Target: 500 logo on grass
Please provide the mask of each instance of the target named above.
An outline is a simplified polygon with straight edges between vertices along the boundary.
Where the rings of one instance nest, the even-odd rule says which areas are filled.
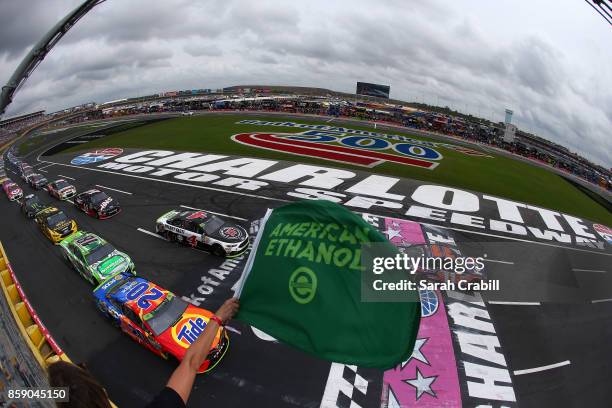
[[[367,135],[350,135],[328,131],[311,130],[301,133],[280,134],[262,133],[243,133],[232,136],[233,140],[239,143],[264,149],[346,163],[368,167],[373,167],[385,162],[392,162],[429,169],[435,168],[443,157],[440,153],[431,147],[413,143],[403,142],[395,143],[386,139]]]

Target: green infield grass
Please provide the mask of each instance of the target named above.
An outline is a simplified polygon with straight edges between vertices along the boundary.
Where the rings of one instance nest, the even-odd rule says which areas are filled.
[[[371,169],[353,165],[261,149],[235,142],[230,137],[235,134],[249,132],[261,132],[292,133],[301,132],[305,129],[287,127],[238,124],[240,120],[253,119],[279,122],[287,120],[293,122],[336,126],[373,131],[372,127],[345,125],[312,120],[305,118],[260,117],[233,115],[198,115],[190,117],[175,118],[141,126],[73,147],[66,151],[78,151],[100,147],[148,148],[181,151],[206,152],[274,159],[369,171],[375,173],[416,179],[455,187],[464,188],[560,211],[603,223],[612,226],[612,213],[555,173],[521,161],[487,152],[491,157],[474,157],[443,147],[434,148],[444,156],[436,168],[431,170],[390,162],[386,162]],[[421,140],[434,141],[420,136],[413,136],[406,133],[395,133]],[[378,132],[391,134],[390,130]]]

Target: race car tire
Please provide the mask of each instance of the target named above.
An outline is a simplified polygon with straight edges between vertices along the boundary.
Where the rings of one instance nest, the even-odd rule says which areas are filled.
[[[177,240],[176,238],[176,234],[173,233],[169,231],[163,231],[162,233],[168,241],[173,242]]]
[[[219,245],[218,244],[214,244],[212,248],[212,252],[215,256],[224,257],[226,256],[225,250]]]

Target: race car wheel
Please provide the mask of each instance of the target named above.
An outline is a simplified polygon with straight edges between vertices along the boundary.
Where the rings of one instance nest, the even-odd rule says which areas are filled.
[[[215,256],[224,257],[226,256],[226,254],[224,250],[220,245],[216,244],[212,246],[212,251]]]
[[[168,241],[172,242],[177,240],[175,234],[169,231],[164,231],[163,234]]]

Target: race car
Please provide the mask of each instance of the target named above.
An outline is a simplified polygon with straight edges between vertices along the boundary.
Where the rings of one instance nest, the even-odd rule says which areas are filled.
[[[34,173],[30,175],[29,175],[26,180],[31,187],[38,190],[42,188],[46,185],[47,185],[48,181],[44,176],[38,173]]]
[[[27,218],[34,218],[39,212],[48,207],[48,205],[42,203],[38,196],[34,194],[27,194],[23,199],[21,203],[21,211],[25,214]]]
[[[61,200],[65,200],[74,197],[76,194],[76,188],[63,179],[59,179],[52,182],[47,185],[47,190],[50,195],[57,198]]]
[[[121,273],[110,278],[93,290],[95,300],[100,311],[123,331],[139,343],[161,357],[166,358],[171,355],[181,361],[189,347],[204,330],[214,313],[194,306],[184,301],[169,291],[140,277],[133,276],[129,273]],[[198,374],[212,370],[224,356],[229,346],[229,339],[226,329],[220,326],[207,357],[199,368]]]
[[[28,177],[29,177],[33,174],[34,174],[33,168],[30,166],[26,166],[21,168],[20,173],[21,178],[25,181],[27,181]]]
[[[118,273],[125,272],[135,274],[135,269],[134,264],[128,255],[118,250],[105,240],[95,234],[83,231],[78,231],[61,241],[60,246],[64,254],[64,258],[88,281],[94,285],[98,285]]]
[[[238,256],[247,250],[249,243],[248,233],[244,228],[234,223],[230,223],[211,213],[199,210],[188,211],[174,210],[164,214],[156,220],[156,232],[171,241],[177,241],[183,244],[210,250],[214,254],[218,256],[233,257]]]
[[[14,201],[19,199],[23,197],[23,192],[21,188],[15,183],[11,181],[13,180],[8,179],[2,183],[2,187],[7,197],[10,201]]]
[[[117,200],[109,196],[105,192],[95,189],[90,189],[75,196],[74,203],[79,209],[91,216],[94,216],[100,219],[109,218],[117,214],[122,210]]]
[[[58,244],[59,242],[77,231],[77,225],[75,221],[69,218],[60,210],[54,207],[47,207],[38,213],[35,218],[39,228],[44,235],[55,244]]]

